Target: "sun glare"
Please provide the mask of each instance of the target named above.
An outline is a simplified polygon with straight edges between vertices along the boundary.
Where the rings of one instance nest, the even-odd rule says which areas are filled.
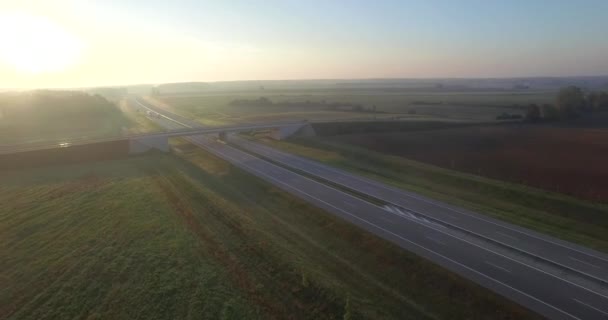
[[[0,62],[8,65],[23,73],[30,73],[34,74],[63,71],[78,62],[83,47],[80,40],[62,27],[46,18],[22,13],[0,13],[0,58]]]

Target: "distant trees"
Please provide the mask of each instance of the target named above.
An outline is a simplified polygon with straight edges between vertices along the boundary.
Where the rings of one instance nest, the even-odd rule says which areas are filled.
[[[560,111],[554,106],[550,104],[544,104],[541,108],[541,119],[550,121],[557,120],[560,118]]]
[[[560,90],[557,97],[557,104],[562,118],[571,118],[576,117],[585,112],[602,111],[608,111],[608,92],[604,91],[595,91],[589,92],[586,96],[581,88],[570,86]]]
[[[608,111],[608,91],[593,91],[586,94],[581,88],[574,86],[569,86],[563,88],[558,91],[554,105],[547,104],[540,106],[533,104],[529,105],[526,111],[525,119],[531,122],[546,121],[565,120],[579,117],[584,114],[599,111]]]
[[[604,91],[597,91],[593,92],[590,92],[587,96],[587,104],[589,109],[591,110],[604,111],[608,111],[608,92]]]
[[[558,108],[561,115],[565,118],[573,118],[578,116],[586,107],[586,102],[584,94],[581,88],[574,86],[569,86],[559,90],[556,101],[557,108]]]
[[[595,107],[597,110],[601,110],[608,111],[608,92],[604,91],[603,91],[599,93],[597,98],[595,101]]]
[[[537,122],[542,119],[541,118],[541,109],[538,105],[534,104],[532,104],[527,107],[525,118],[525,119],[532,122]]]

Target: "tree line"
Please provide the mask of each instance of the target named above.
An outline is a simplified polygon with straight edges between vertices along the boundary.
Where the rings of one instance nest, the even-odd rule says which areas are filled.
[[[593,91],[586,93],[580,88],[575,86],[570,86],[562,88],[558,91],[554,105],[550,104],[539,105],[537,104],[532,104],[528,106],[525,118],[529,121],[535,122],[543,120],[550,121],[572,119],[588,113],[597,112],[608,111],[608,91]]]

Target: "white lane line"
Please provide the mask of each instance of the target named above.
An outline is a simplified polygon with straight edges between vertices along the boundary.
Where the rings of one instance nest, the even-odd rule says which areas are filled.
[[[511,271],[505,268],[495,264],[488,261],[483,261],[487,264],[504,271],[510,273],[511,273]]]
[[[525,250],[495,238],[489,236],[485,236],[475,231],[469,229],[464,226],[455,225],[444,221],[446,224],[472,233],[483,238],[489,238],[501,244],[515,249],[531,255],[548,261],[563,267],[572,269],[575,271],[601,281],[605,281],[602,278],[592,275],[578,269],[573,266],[564,265],[564,262],[560,263],[557,259],[548,258],[543,255]],[[530,234],[507,227],[501,224],[478,217],[474,215],[462,212],[449,207],[449,206],[442,205],[433,201],[411,195],[402,191],[396,191],[404,195],[427,203],[436,205],[443,208],[469,217],[475,219],[490,223],[508,230],[513,231],[525,236],[532,236]],[[374,181],[367,181],[367,179],[358,177],[358,176],[350,174],[349,177],[381,187],[387,190],[391,190],[391,189]],[[436,226],[439,226],[443,228],[448,228],[444,225],[435,223],[421,217],[431,217],[431,215],[416,212],[426,223],[432,223]],[[331,167],[327,167],[328,170],[344,175],[345,174]],[[535,237],[535,238],[558,246],[559,244],[551,242],[546,239]],[[298,168],[305,172],[318,171],[314,169],[310,169]],[[571,250],[579,252],[579,251],[568,246],[560,245],[562,247]],[[349,188],[356,189],[358,188],[350,187],[346,184],[337,182],[340,184]],[[415,217],[410,213],[409,215],[416,219],[420,219],[419,217]],[[580,252],[588,256],[596,257],[586,253]],[[502,234],[508,237],[512,237],[504,233]],[[408,218],[404,215],[400,215],[401,217]],[[591,291],[597,294],[598,293],[588,289],[586,290]],[[319,166],[313,163],[313,166]],[[392,212],[394,210],[388,210]],[[450,214],[449,217],[453,217]],[[520,239],[514,238],[514,239],[518,240]]]
[[[481,216],[477,213],[468,213],[457,209],[452,206],[444,204],[432,199],[428,199],[424,197],[392,187],[389,187],[379,182],[366,177],[361,177],[355,174],[324,165],[312,160],[306,159],[302,159],[311,165],[326,170],[331,171],[344,176],[393,192],[430,204],[434,205],[453,212],[500,227],[539,240],[574,251],[578,252],[582,254],[608,262],[608,258],[599,256],[598,253],[584,251],[570,246],[566,244],[559,243],[547,238],[543,235],[531,234],[529,230],[519,230],[509,225],[502,221],[493,221]],[[288,154],[266,146],[262,146],[275,154]]]
[[[586,265],[588,265],[595,268],[601,269],[601,267],[584,261],[578,259],[570,256],[567,257],[570,258],[570,259]]]
[[[432,241],[441,245],[446,245],[446,243],[435,238],[427,236],[424,237]]]
[[[518,293],[566,315],[574,319],[581,319],[540,299],[528,294],[494,278],[468,266],[430,249],[379,226],[358,216],[333,205],[304,191],[270,176],[263,172],[247,165],[242,166],[278,184],[283,185],[289,189],[292,189],[310,198],[314,199],[348,215],[360,221],[395,237],[411,244],[419,248],[468,270],[497,283]],[[214,151],[232,161],[232,157],[225,154],[217,150]],[[305,177],[301,177],[304,179],[311,180]]]
[[[518,238],[507,234],[500,231],[496,231],[495,233],[503,236],[509,238],[516,240],[520,240]]]
[[[590,292],[603,298],[608,299],[608,296],[563,278],[538,268],[530,265],[482,246],[444,231],[437,228],[438,224],[432,223],[424,223],[411,214],[408,214],[412,217],[408,217],[404,214],[400,216],[405,218],[410,221],[426,226],[447,236],[461,241],[473,246],[492,253],[501,257],[537,271],[559,280],[580,288],[586,291]],[[249,168],[272,180],[280,184],[283,184],[295,189],[294,187],[255,169]],[[325,187],[341,193],[345,196],[362,202],[362,200],[354,196],[327,185],[323,185]],[[393,213],[399,209],[389,206],[389,211]],[[301,176],[300,178],[318,183],[318,182],[304,176]],[[388,209],[385,207],[381,207],[370,203],[371,205],[381,209]],[[315,198],[315,199],[327,204],[325,201]],[[286,169],[279,167],[282,170],[291,172]],[[307,194],[304,191],[298,190],[302,193]],[[259,159],[252,156],[250,156],[254,159]],[[231,156],[225,156],[229,158]],[[446,226],[440,226],[444,228]],[[354,214],[348,213],[350,215]],[[341,211],[345,210],[340,209]]]
[[[583,302],[577,299],[574,298],[572,299],[578,303],[590,308],[603,314],[608,316],[608,312],[606,312],[591,305]]]
[[[314,199],[346,214],[360,221],[395,237],[411,244],[419,248],[457,265],[463,268],[471,271],[483,277],[495,282],[520,294],[538,302],[552,309],[562,313],[574,319],[579,319],[579,318],[546,302],[513,287],[497,279],[491,277],[477,270],[423,246],[400,235],[383,228],[373,223],[358,216],[333,205],[306,192],[273,177],[259,170],[245,164],[240,164],[245,168],[256,173],[260,176],[266,177],[266,179],[273,181],[278,184],[294,190],[310,198]],[[492,251],[458,238],[454,237],[464,242],[469,244],[491,252],[502,257],[519,263],[536,270],[593,293],[599,294],[588,289],[552,275],[548,273],[504,256]],[[234,162],[234,158],[218,150],[209,150],[226,158]],[[346,196],[349,196],[358,200],[363,201],[348,194],[342,193]],[[335,189],[328,186],[324,187],[343,193]],[[305,177],[301,177],[302,179],[314,181]],[[441,232],[441,231],[431,227],[431,229]],[[203,144],[203,147],[209,148],[210,147]],[[449,233],[445,235],[451,236]],[[253,157],[252,158],[257,160],[257,158]],[[375,206],[381,209],[381,207]]]

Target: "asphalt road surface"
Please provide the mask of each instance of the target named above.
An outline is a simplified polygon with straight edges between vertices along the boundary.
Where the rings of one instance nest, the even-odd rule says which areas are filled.
[[[259,158],[206,136],[191,136],[186,139],[225,160],[312,204],[379,236],[395,243],[405,249],[428,259],[456,273],[519,303],[551,319],[608,319],[608,297],[531,266],[450,234],[444,227],[425,219],[420,219],[383,208]],[[162,110],[141,101],[134,104],[140,103],[166,116],[154,120],[168,129],[179,129],[185,126],[200,125],[178,116],[174,119]]]
[[[603,282],[608,282],[608,257],[604,254],[523,228],[481,215],[462,208],[458,208],[409,192],[392,187],[318,162],[277,150],[267,146],[234,136],[230,141],[246,150],[285,166],[293,168],[314,176],[406,209],[455,228],[461,229],[538,258],[540,258]]]

